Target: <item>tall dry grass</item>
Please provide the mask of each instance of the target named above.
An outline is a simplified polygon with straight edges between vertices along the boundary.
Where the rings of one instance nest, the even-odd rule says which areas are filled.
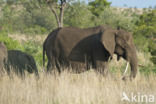
[[[125,68],[126,63],[127,62],[123,60],[117,61],[115,55],[114,58],[109,64],[110,69],[112,70],[108,76],[107,77],[103,77],[98,74],[92,70],[84,73],[78,74],[73,74],[65,71],[59,75],[47,75],[42,72],[40,72],[40,79],[36,80],[36,77],[32,75],[26,75],[25,79],[22,79],[13,74],[13,78],[10,79],[6,74],[4,76],[0,77],[0,104],[133,104],[138,103],[136,104],[141,104],[141,103],[133,102],[121,101],[122,95],[123,91],[124,92],[129,95],[132,94],[130,93],[145,95],[143,94],[150,95],[154,95],[155,97],[155,103],[151,104],[156,104],[156,76],[154,75],[146,76],[138,74],[136,79],[132,81],[126,81],[126,82],[121,80],[122,75],[121,74],[121,69]],[[138,54],[139,64],[146,65],[151,63],[149,60],[149,55],[139,52]],[[12,35],[15,39],[22,42],[23,41],[31,40],[33,38],[31,37],[21,36],[21,37],[13,35]],[[45,36],[41,37],[36,37],[37,41],[42,42],[45,38]],[[143,104],[145,104],[145,102],[142,103]]]
[[[23,80],[14,75],[13,79],[11,79],[6,75],[0,78],[0,104],[133,104],[132,102],[122,101],[121,100],[123,91],[127,94],[133,93],[137,94],[137,93],[150,95],[151,94],[155,96],[156,98],[156,76],[152,75],[149,77],[141,76],[132,81],[127,81],[125,82],[121,80],[121,75],[115,74],[107,77],[103,77],[91,70],[91,71],[79,74],[74,74],[66,72],[61,73],[63,74],[57,75],[47,75],[43,73],[40,73],[40,79],[38,80],[32,75],[27,75],[25,79]]]

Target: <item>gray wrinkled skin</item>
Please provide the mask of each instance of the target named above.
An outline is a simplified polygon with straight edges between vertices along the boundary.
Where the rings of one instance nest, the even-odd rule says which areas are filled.
[[[108,69],[108,61],[113,58],[112,57],[114,53],[118,56],[118,60],[119,60],[121,56],[123,58],[129,62],[131,67],[131,74],[130,78],[134,78],[136,77],[137,69],[137,58],[136,51],[133,40],[132,34],[124,30],[120,29],[112,29],[111,27],[103,26],[99,26],[95,27],[83,29],[74,27],[68,27],[60,28],[56,29],[50,33],[44,42],[43,47],[43,65],[44,67],[45,58],[44,54],[45,55],[46,54],[48,59],[47,70],[49,72],[54,69],[55,66],[58,70],[58,72],[61,72],[61,67],[72,67],[73,70],[79,73],[89,69],[90,67],[88,66],[90,66],[95,69],[99,72],[103,74],[107,73]]]

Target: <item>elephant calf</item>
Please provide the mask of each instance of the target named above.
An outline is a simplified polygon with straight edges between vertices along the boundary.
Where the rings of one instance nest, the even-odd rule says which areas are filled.
[[[25,71],[26,71],[30,73],[35,73],[36,76],[39,77],[38,71],[35,60],[34,59],[31,55],[29,55],[26,53],[22,52],[18,50],[9,50],[8,53],[8,59],[6,68],[8,72],[9,73],[10,73],[10,69],[14,69],[13,70],[17,75],[21,75],[23,77],[25,74],[24,70]]]
[[[3,44],[5,43],[0,42],[0,74],[2,74],[4,66],[5,62],[6,64],[8,54],[7,53],[7,49],[5,45]]]

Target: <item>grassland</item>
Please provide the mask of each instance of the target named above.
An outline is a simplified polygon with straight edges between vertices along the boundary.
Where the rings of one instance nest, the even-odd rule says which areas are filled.
[[[26,75],[25,79],[22,80],[22,79],[13,74],[13,78],[9,78],[6,74],[0,77],[0,104],[137,104],[145,104],[146,102],[144,98],[144,102],[135,102],[121,101],[123,91],[124,92],[129,96],[133,93],[138,96],[135,97],[140,99],[140,95],[147,95],[147,96],[151,95],[155,96],[155,102],[151,104],[156,104],[156,75],[152,74],[148,76],[141,74],[138,72],[137,78],[135,80],[131,81],[121,81],[123,69],[125,68],[126,63],[124,60],[116,61],[116,57],[114,55],[114,59],[109,63],[110,71],[107,77],[104,77],[92,70],[79,74],[70,73],[67,71],[62,72],[60,75],[48,75],[41,71],[43,67],[40,67],[40,77],[37,81],[36,76],[27,74]],[[149,55],[144,53],[138,52],[139,65],[140,64],[144,66],[145,65],[152,65],[150,61],[149,60]],[[19,35],[18,34],[16,38],[15,34],[13,37],[22,42],[22,39],[26,41],[32,37],[19,37]],[[36,41],[41,41],[41,43],[44,39],[44,35],[43,38],[39,38],[35,37]],[[140,66],[138,69],[141,70]]]
[[[74,74],[66,72],[64,72],[60,75],[52,76],[54,75],[46,75],[42,73],[40,73],[40,78],[38,81],[34,76],[29,75],[23,80],[22,80],[16,76],[14,76],[12,80],[8,76],[4,76],[0,78],[0,104],[133,104],[133,102],[121,101],[122,95],[124,91],[129,97],[131,93],[139,94],[143,94],[156,96],[156,86],[155,79],[156,81],[156,76],[152,75],[148,77],[143,76],[141,75],[138,77],[133,81],[127,81],[125,82],[121,80],[121,75],[115,74],[117,75],[110,76],[105,78],[98,75],[93,71],[89,71],[81,74]]]

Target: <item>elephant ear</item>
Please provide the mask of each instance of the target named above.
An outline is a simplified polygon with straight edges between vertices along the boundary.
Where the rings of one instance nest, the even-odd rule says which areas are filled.
[[[107,51],[108,51],[111,56],[112,57],[115,50],[115,35],[116,31],[112,30],[106,30],[102,32],[101,35],[101,40],[100,40],[104,46]]]

